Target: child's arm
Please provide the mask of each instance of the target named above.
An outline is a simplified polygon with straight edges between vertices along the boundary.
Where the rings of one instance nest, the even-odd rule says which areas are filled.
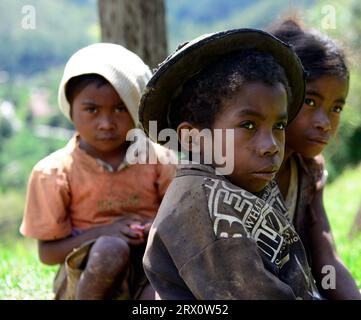
[[[317,191],[311,204],[311,208],[316,216],[317,222],[310,227],[308,231],[308,236],[312,258],[312,271],[321,294],[328,299],[361,299],[361,296],[358,288],[354,280],[339,256],[338,256],[327,217],[325,211],[323,203],[323,188]],[[325,290],[322,286],[322,279],[326,276],[330,276],[330,271],[322,270],[326,266],[331,266],[335,268],[336,279],[335,280],[336,288]],[[329,281],[324,282],[329,283]]]
[[[137,221],[126,219],[121,219],[109,225],[108,225],[91,228],[81,233],[80,235],[72,237],[72,236],[58,240],[48,241],[38,241],[38,251],[40,260],[45,264],[51,265],[63,263],[67,255],[75,248],[80,246],[87,241],[96,239],[102,236],[111,236],[123,238],[129,245],[133,245],[135,246],[144,243],[144,236],[130,226]]]

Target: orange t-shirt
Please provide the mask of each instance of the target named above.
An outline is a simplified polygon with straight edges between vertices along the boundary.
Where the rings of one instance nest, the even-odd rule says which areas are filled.
[[[154,218],[164,194],[175,173],[175,165],[151,164],[134,164],[122,165],[118,171],[111,172],[97,160],[78,147],[78,138],[74,136],[64,148],[57,151],[48,156],[35,165],[31,174],[28,187],[24,216],[20,231],[23,235],[41,240],[52,240],[59,239],[69,236],[74,229],[84,229],[113,222],[124,214],[137,214],[145,218]],[[166,155],[169,151],[162,147],[156,149],[161,158]]]

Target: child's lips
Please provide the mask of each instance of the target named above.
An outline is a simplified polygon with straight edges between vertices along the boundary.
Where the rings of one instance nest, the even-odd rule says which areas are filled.
[[[308,141],[313,144],[316,144],[324,146],[328,144],[328,139],[318,138],[309,138]]]
[[[97,140],[103,141],[107,141],[114,140],[118,139],[118,136],[114,134],[102,134],[104,135],[99,135],[97,138]]]
[[[272,171],[274,172],[254,172],[253,175],[255,177],[259,179],[260,179],[264,180],[269,181],[275,178],[277,171]]]
[[[254,177],[264,180],[269,181],[275,178],[276,174],[277,174],[278,168],[277,166],[268,166],[270,167],[266,167],[252,173]]]
[[[321,134],[323,133],[318,132],[312,133],[310,131],[310,133],[305,136],[305,137],[307,140],[308,141],[315,144],[315,143],[318,144],[324,145],[328,144],[330,137],[331,136],[327,133]]]

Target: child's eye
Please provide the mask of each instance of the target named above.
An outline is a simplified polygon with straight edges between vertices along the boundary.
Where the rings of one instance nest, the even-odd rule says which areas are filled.
[[[314,107],[316,106],[316,104],[315,100],[314,100],[310,98],[306,98],[304,102],[305,102],[305,104],[309,106]]]
[[[343,107],[341,106],[334,106],[332,109],[333,112],[337,113],[341,113],[343,109]]]
[[[287,123],[285,122],[278,122],[280,123],[276,123],[274,128],[280,130],[285,130],[285,129],[287,125]]]
[[[120,106],[116,108],[115,111],[119,113],[122,112],[126,112],[127,110],[128,109],[124,106]]]
[[[85,111],[92,114],[96,113],[98,109],[95,107],[87,107],[86,106]]]
[[[246,129],[251,130],[255,129],[255,123],[252,121],[245,121],[241,123],[240,126],[241,128],[245,128]]]

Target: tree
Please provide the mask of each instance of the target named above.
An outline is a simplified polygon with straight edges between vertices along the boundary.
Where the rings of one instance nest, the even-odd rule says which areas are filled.
[[[98,6],[101,30],[101,35],[102,41],[116,43],[120,44],[139,55],[150,67],[156,67],[159,63],[163,61],[167,54],[166,26],[165,21],[165,7],[164,0],[98,0]]]

